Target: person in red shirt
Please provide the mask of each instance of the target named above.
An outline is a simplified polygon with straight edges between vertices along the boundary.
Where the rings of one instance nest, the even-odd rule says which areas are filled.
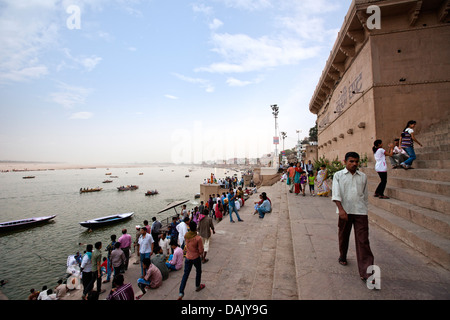
[[[201,236],[197,235],[197,224],[192,220],[189,225],[190,231],[186,233],[185,238],[185,245],[186,253],[184,274],[180,286],[179,291],[179,295],[178,300],[182,300],[184,296],[184,291],[186,284],[188,278],[194,264],[196,270],[196,290],[197,292],[205,288],[205,284],[201,284],[202,262],[201,258],[203,254],[204,250],[202,241]]]

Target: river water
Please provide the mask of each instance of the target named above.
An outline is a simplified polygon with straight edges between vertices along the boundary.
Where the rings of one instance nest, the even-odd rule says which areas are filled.
[[[22,300],[27,298],[32,287],[39,291],[44,284],[51,288],[56,286],[57,280],[65,276],[67,257],[78,251],[82,253],[85,249],[85,245],[78,245],[101,241],[104,249],[110,240],[110,235],[115,234],[120,237],[122,228],[126,228],[134,239],[136,225],[142,225],[144,220],[151,222],[151,217],[156,216],[160,221],[176,213],[173,209],[157,214],[171,202],[181,200],[191,200],[186,204],[189,209],[197,205],[198,199],[194,199],[194,195],[200,192],[200,185],[212,172],[219,178],[236,174],[225,169],[217,169],[196,167],[189,171],[190,167],[174,166],[137,168],[83,169],[0,173],[0,222],[57,214],[54,220],[43,225],[23,230],[0,234],[0,279],[9,281],[0,289],[10,300]],[[104,216],[134,211],[133,217],[126,221],[89,232],[79,222]],[[117,187],[131,184],[140,186],[138,190],[118,192]],[[102,187],[103,191],[80,194],[79,189],[86,188]],[[152,196],[145,196],[145,191],[157,189],[160,194]],[[29,175],[34,175],[35,179],[22,179]],[[105,179],[113,180],[113,183],[102,183]],[[110,173],[118,178],[112,178],[104,173]]]

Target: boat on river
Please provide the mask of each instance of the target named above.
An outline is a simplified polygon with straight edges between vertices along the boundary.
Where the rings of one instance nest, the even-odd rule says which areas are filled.
[[[82,226],[91,229],[120,222],[125,220],[131,218],[134,213],[135,212],[129,212],[131,213],[126,213],[107,216],[106,216],[85,221],[78,223]]]
[[[98,192],[102,190],[102,188],[94,188],[88,189],[90,188],[84,189],[80,188],[80,193],[96,192]]]
[[[30,227],[44,223],[56,217],[56,214],[51,216],[35,217],[33,218],[17,220],[6,222],[0,223],[0,231],[8,231],[17,229]]]
[[[160,193],[156,190],[150,190],[145,193],[146,196],[155,195],[159,194]]]
[[[34,176],[24,176],[23,179],[33,179],[36,177]]]
[[[124,191],[133,190],[137,190],[139,187],[136,185],[127,185],[129,186],[124,187],[126,186],[117,187],[118,191]]]

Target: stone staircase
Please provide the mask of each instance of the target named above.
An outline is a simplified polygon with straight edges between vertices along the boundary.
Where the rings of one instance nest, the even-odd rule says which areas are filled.
[[[371,220],[410,246],[417,250],[450,271],[450,137],[449,133],[450,121],[445,121],[435,125],[425,132],[418,133],[417,138],[425,147],[415,146],[417,158],[413,164],[414,170],[394,169],[388,169],[388,182],[385,194],[392,199],[379,199],[372,196],[380,180],[373,168],[373,163],[361,170],[368,175],[369,185],[369,216]]]

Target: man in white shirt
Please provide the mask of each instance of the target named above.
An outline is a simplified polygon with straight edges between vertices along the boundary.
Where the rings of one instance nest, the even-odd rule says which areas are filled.
[[[138,240],[138,250],[140,258],[141,268],[142,278],[145,274],[146,270],[144,270],[143,265],[143,259],[147,258],[151,259],[150,258],[153,248],[153,237],[148,233],[147,232],[147,228],[142,226],[141,230],[141,234]]]
[[[368,235],[368,193],[367,176],[363,173],[357,170],[360,158],[358,154],[354,152],[350,152],[345,155],[345,162],[346,168],[335,173],[333,178],[332,199],[336,204],[339,217],[338,225],[339,229],[339,246],[340,256],[338,260],[341,265],[347,265],[347,254],[349,243],[349,239],[352,227],[354,225],[357,261],[360,277],[365,282],[371,274],[367,274],[367,268],[374,264],[374,257],[371,251]]]
[[[178,232],[178,243],[181,248],[184,249],[184,241],[185,241],[184,237],[187,232],[188,232],[188,228],[187,224],[189,223],[189,218],[187,217],[185,217],[183,221],[176,226],[176,228]]]
[[[161,235],[161,237],[159,240],[159,245],[163,252],[163,254],[167,256],[167,258],[170,254],[170,243],[169,239],[166,238],[166,234],[164,231]]]

